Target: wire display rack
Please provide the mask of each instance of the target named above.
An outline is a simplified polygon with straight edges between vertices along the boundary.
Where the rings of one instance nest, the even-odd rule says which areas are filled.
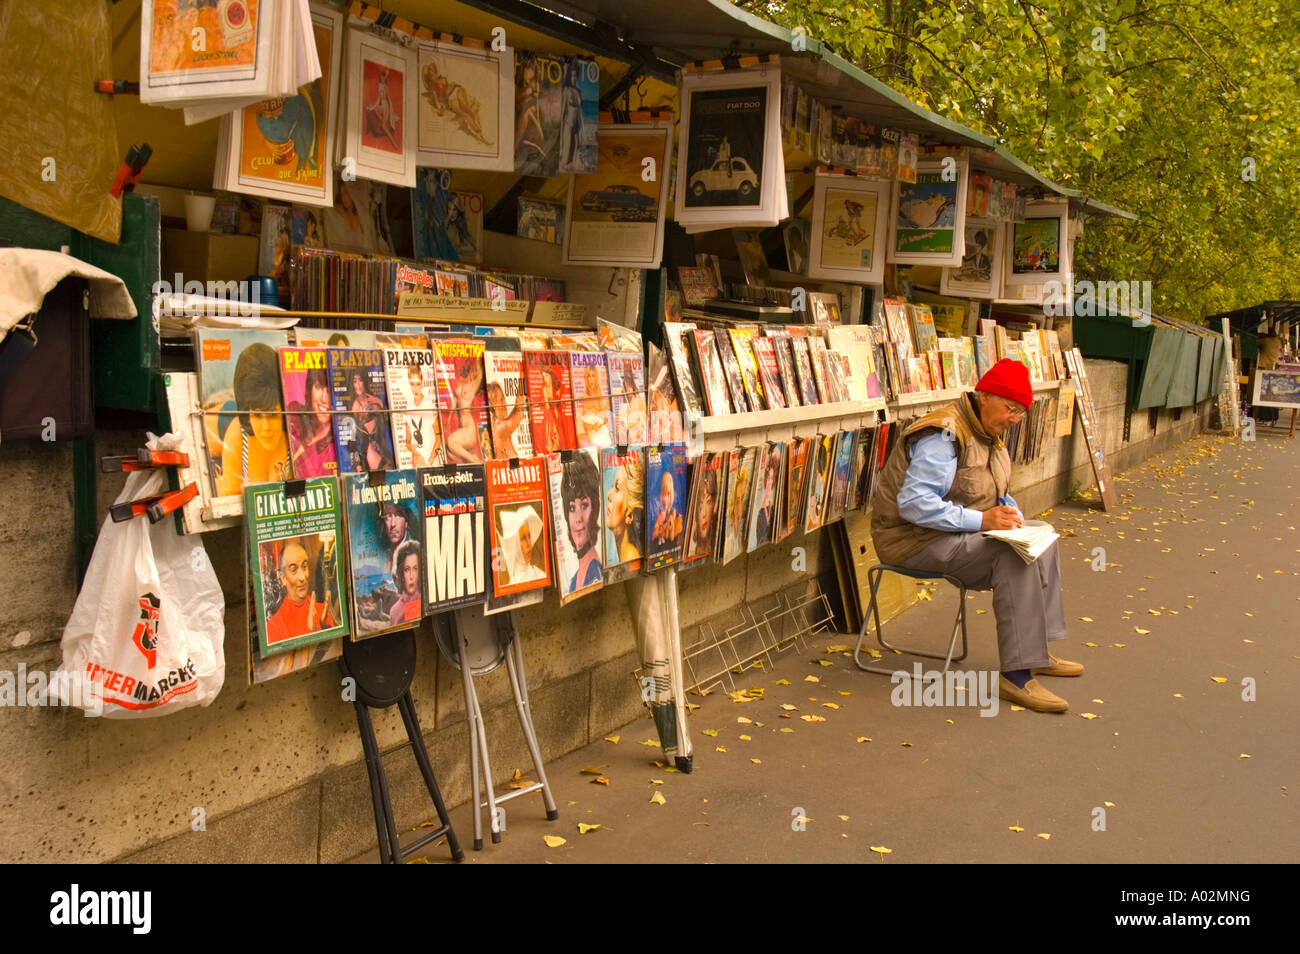
[[[719,688],[731,693],[737,690],[735,676],[753,668],[768,670],[773,666],[774,657],[793,649],[796,653],[806,650],[808,637],[833,629],[834,615],[827,597],[816,578],[794,584],[771,596],[736,608],[703,621],[696,626],[693,639],[682,649],[687,681],[684,691],[705,695]],[[631,673],[639,686],[643,672],[639,667]]]

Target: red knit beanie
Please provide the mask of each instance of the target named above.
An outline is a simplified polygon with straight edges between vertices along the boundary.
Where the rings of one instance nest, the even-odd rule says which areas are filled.
[[[1033,404],[1033,392],[1027,367],[1017,359],[1005,358],[995,363],[977,382],[975,390],[995,394],[1017,402],[1027,408]]]

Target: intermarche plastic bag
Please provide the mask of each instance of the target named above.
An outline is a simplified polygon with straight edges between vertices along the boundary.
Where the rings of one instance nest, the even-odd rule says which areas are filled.
[[[63,703],[109,718],[138,718],[162,715],[185,708],[209,705],[224,684],[224,597],[200,537],[178,535],[172,516],[152,525],[143,515],[121,523],[105,519],[82,587],[62,637],[63,663],[53,686]],[[166,491],[165,471],[157,469],[130,472],[117,504]],[[150,437],[147,447],[158,450],[179,450],[179,436]]]

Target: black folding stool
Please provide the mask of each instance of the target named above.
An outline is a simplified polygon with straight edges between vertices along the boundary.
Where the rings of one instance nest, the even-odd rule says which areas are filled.
[[[870,596],[854,653],[854,661],[860,670],[892,676],[896,669],[864,664],[861,657],[869,623],[874,619],[877,639],[882,648],[909,655],[945,660],[944,670],[945,674],[952,663],[962,661],[968,652],[966,618],[967,590],[980,590],[985,588],[969,587],[959,579],[939,571],[918,570],[890,564],[875,564],[867,570]],[[886,571],[919,580],[945,580],[957,588],[959,593],[959,603],[947,654],[894,645],[884,640],[879,614],[878,592],[882,576]],[[954,655],[959,634],[961,638],[961,655]]]
[[[427,753],[410,693],[416,660],[415,630],[409,629],[356,642],[344,638],[340,669],[344,677],[354,680],[354,704],[369,778],[381,862],[399,864],[416,851],[445,834],[453,861],[459,862],[464,858],[446,809]],[[411,747],[442,826],[423,834],[404,847],[399,842],[382,757],[407,746]],[[379,748],[368,708],[384,709],[397,704],[409,739],[382,752]]]

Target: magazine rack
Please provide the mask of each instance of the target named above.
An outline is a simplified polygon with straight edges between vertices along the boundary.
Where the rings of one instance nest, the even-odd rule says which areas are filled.
[[[426,750],[410,693],[410,684],[416,667],[415,630],[410,629],[358,642],[343,639],[343,652],[339,664],[344,677],[355,681],[354,704],[369,778],[381,862],[399,864],[422,847],[445,835],[453,860],[460,861],[465,857],[453,829]],[[404,847],[399,842],[382,757],[407,746],[411,747],[441,823]],[[370,708],[385,709],[394,705],[398,707],[408,738],[407,742],[380,751],[369,712]]]
[[[478,607],[432,616],[435,639],[445,659],[461,671],[469,729],[474,812],[474,850],[482,850],[482,807],[489,808],[491,842],[497,845],[506,826],[505,801],[540,790],[548,822],[557,819],[558,813],[546,776],[531,716],[521,641],[511,612],[485,616]],[[499,796],[495,792],[488,750],[485,720],[474,684],[474,676],[489,673],[502,663],[506,664],[516,711],[538,780]]]

